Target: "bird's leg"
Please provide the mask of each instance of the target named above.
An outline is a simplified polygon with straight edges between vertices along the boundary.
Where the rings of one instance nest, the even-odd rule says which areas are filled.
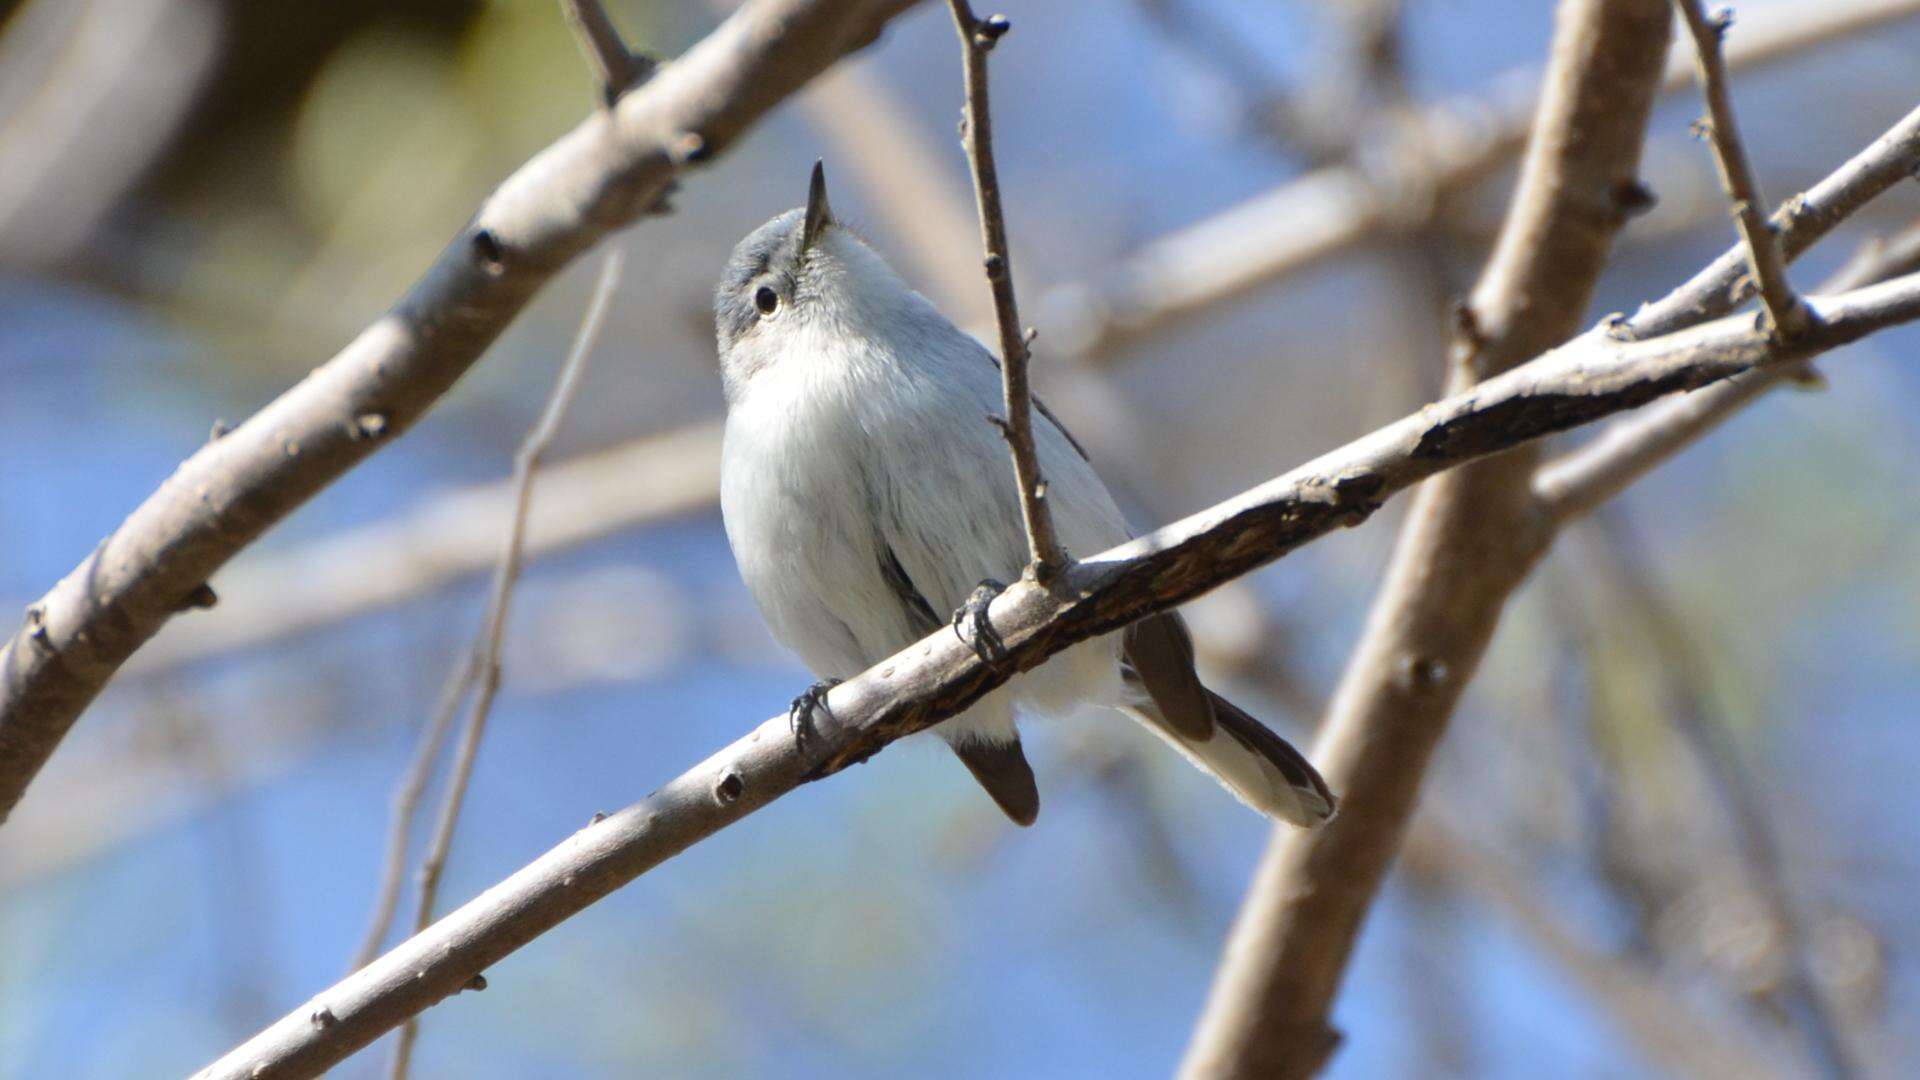
[[[830,712],[826,705],[827,694],[834,687],[840,685],[843,679],[834,678],[817,681],[801,694],[792,699],[789,712],[790,727],[797,745],[804,745],[815,735],[812,717],[816,709]]]
[[[991,604],[1007,587],[996,580],[988,579],[978,584],[966,601],[952,616],[951,625],[958,637],[970,646],[982,662],[992,665],[1006,656],[1005,642],[991,624],[988,612]]]

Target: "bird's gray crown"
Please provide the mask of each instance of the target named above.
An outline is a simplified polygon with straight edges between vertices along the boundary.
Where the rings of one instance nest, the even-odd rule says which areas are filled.
[[[723,354],[739,337],[747,332],[763,314],[754,297],[762,286],[773,288],[781,304],[791,303],[801,294],[798,288],[808,253],[834,223],[827,196],[823,164],[817,160],[811,172],[807,205],[776,216],[742,240],[728,260],[715,296],[716,331]]]
[[[714,299],[716,329],[722,351],[750,329],[760,316],[754,304],[753,293],[758,284],[772,278],[784,297],[791,296],[806,255],[801,245],[805,213],[804,208],[795,208],[773,218],[748,235],[735,247],[724,268]]]

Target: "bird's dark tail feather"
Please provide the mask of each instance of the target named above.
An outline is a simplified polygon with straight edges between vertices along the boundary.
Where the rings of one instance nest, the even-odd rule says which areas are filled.
[[[1150,700],[1125,709],[1249,806],[1276,819],[1305,827],[1315,827],[1332,818],[1338,802],[1320,775],[1298,750],[1245,711],[1208,689],[1216,727],[1209,738],[1197,739],[1174,729]]]

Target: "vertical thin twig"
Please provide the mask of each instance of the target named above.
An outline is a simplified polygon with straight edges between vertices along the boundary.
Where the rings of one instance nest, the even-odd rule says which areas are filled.
[[[631,53],[599,0],[560,0],[563,13],[602,86],[605,103],[611,105],[622,94],[649,74],[655,65],[648,58]]]
[[[997,172],[993,159],[986,56],[1011,26],[1003,15],[977,19],[966,0],[948,0],[962,46],[965,74],[964,138],[980,214],[986,276],[992,293],[1001,346],[1006,419],[991,418],[1000,428],[1011,449],[1031,558],[1028,574],[1039,583],[1049,582],[1069,561],[1056,535],[1045,499],[1046,487],[1039,469],[1031,431],[1031,399],[1028,381],[1029,344],[1019,322]]]
[[[377,890],[374,911],[362,941],[351,962],[349,971],[357,971],[377,956],[389,933],[404,883],[407,848],[421,798],[471,682],[474,670],[474,653],[471,647],[464,649],[445,682],[429,725],[424,731],[408,770],[394,792],[381,883]]]
[[[570,405],[620,278],[624,259],[617,248],[607,255],[592,299],[545,410],[516,455],[514,512],[494,578],[483,630],[470,659],[463,661],[465,679],[479,677],[479,688],[463,731],[431,841],[419,869],[419,895],[413,928],[417,934],[431,923],[437,892],[501,674],[500,656],[512,590],[521,570],[535,472]],[[401,1080],[408,1075],[412,1047],[418,1032],[418,1019],[409,1019],[399,1035],[389,1076]]]
[[[1804,329],[1808,320],[1807,308],[1791,288],[1782,249],[1767,220],[1768,213],[1736,124],[1728,88],[1722,39],[1731,22],[1731,11],[1722,10],[1709,19],[1698,0],[1674,0],[1694,41],[1696,64],[1709,116],[1703,122],[1752,267],[1755,283],[1776,334],[1788,339]]]

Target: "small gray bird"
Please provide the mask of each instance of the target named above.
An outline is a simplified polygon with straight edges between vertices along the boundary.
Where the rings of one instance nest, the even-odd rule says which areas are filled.
[[[830,212],[822,168],[815,164],[807,205],[773,218],[738,244],[726,266],[715,297],[718,346],[727,402],[721,492],[725,525],[739,568],[773,633],[823,679],[793,705],[803,724],[828,685],[852,676],[948,623],[942,612],[963,611],[982,581],[1013,579],[1027,562],[1027,545],[1007,450],[988,416],[1004,408],[998,363],[980,343],[955,327]],[[1296,825],[1315,826],[1334,814],[1335,798],[1307,760],[1287,742],[1198,681],[1189,634],[1177,614],[1165,613],[1065,651],[934,728],[1006,814],[1022,826],[1036,820],[1040,798],[1015,725],[1014,710],[1053,715],[1088,705],[1111,706],[1139,720],[1254,809]],[[1053,517],[1066,550],[1087,555],[1130,539],[1122,514],[1078,446],[1042,405],[1032,431]]]

